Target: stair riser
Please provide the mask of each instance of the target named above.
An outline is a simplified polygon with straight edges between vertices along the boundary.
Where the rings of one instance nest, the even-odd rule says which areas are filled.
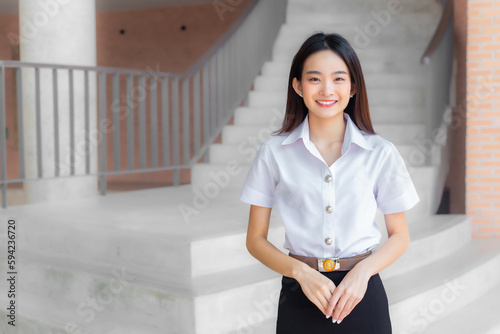
[[[314,23],[315,26],[319,25],[344,24],[348,26],[358,26],[363,30],[366,26],[373,25],[384,29],[392,24],[395,25],[415,26],[429,32],[431,31],[431,27],[435,27],[439,19],[439,13],[429,14],[431,13],[405,13],[403,10],[399,13],[390,12],[385,9],[369,10],[359,10],[352,12],[347,12],[340,13],[334,10],[324,10],[319,13],[311,11],[302,11],[298,10],[289,10],[286,19],[286,24],[298,24],[298,25]]]
[[[288,4],[289,4],[288,8],[296,8],[302,6],[314,5],[322,7],[320,6],[337,5],[342,5],[346,3],[342,0],[317,0],[313,3],[310,2],[310,0],[289,0]],[[394,7],[397,4],[405,8],[427,8],[428,11],[436,6],[435,1],[431,0],[421,0],[417,2],[410,0],[401,0],[398,2],[394,2]],[[388,2],[385,0],[371,0],[369,5],[365,0],[351,0],[348,2],[358,6],[362,5],[367,6],[371,5],[379,7],[388,6]],[[442,7],[439,5],[440,9]]]
[[[117,317],[121,319],[121,326],[126,326],[127,323],[155,328],[167,334],[172,333],[200,334],[205,333],[222,333],[250,324],[255,324],[254,320],[266,320],[276,315],[277,305],[281,283],[281,275],[273,274],[273,278],[227,290],[198,297],[187,298],[134,284],[134,278],[125,279],[126,287],[110,279],[79,272],[75,273],[59,269],[51,269],[40,265],[24,262],[23,283],[19,290],[18,304],[22,305],[24,300],[23,295],[30,293],[36,293],[42,298],[55,301],[67,310],[74,310],[72,317],[64,317],[65,322],[50,326],[43,326],[43,334],[49,331],[59,334],[69,323],[84,328],[96,321]],[[50,280],[41,280],[40,277],[50,277]],[[0,314],[5,317],[3,309]],[[128,314],[125,319],[122,314]],[[26,333],[37,333],[34,331]]]
[[[410,234],[412,240],[409,247],[403,255],[394,263],[380,274],[385,279],[401,274],[409,272],[444,257],[450,255],[454,252],[467,244],[471,239],[470,230],[471,232],[471,223],[470,219],[464,219],[462,222],[444,230],[420,239],[416,239]]]
[[[466,307],[467,305],[487,292],[500,281],[500,254],[470,271],[464,272],[461,276],[449,281],[446,279],[439,285],[403,301],[396,303],[390,305],[390,310],[393,328],[393,332],[402,334],[419,333],[425,332],[425,328],[430,324],[441,319],[462,307]],[[425,272],[421,278],[425,280]],[[464,319],[465,322],[471,319]]]
[[[194,299],[140,286],[138,277],[128,271],[126,267],[118,267],[110,268],[105,276],[82,272],[50,267],[25,259],[22,266],[22,277],[18,286],[18,304],[23,305],[25,295],[37,295],[38,298],[64,305],[66,310],[73,311],[70,318],[64,318],[66,324],[73,323],[80,327],[92,325],[92,322],[117,317],[121,319],[122,325],[127,323],[160,329],[165,329],[178,322],[178,316],[183,315],[187,318],[192,316],[194,309]],[[124,313],[128,317],[122,317]]]
[[[181,276],[190,276],[189,265],[187,268],[185,263],[189,263],[189,243],[178,240],[164,238],[160,235],[149,235],[145,233],[113,234],[108,231],[95,228],[84,229],[78,226],[64,224],[52,229],[45,224],[40,228],[31,225],[29,232],[21,234],[19,238],[21,244],[30,245],[30,249],[43,253],[59,256],[63,254],[68,258],[74,258],[104,265],[125,265],[131,270],[148,273],[153,266],[156,271],[152,274],[156,277]],[[92,243],[81,242],[83,240],[92,240]]]
[[[193,276],[200,276],[220,272],[226,270],[241,268],[258,263],[258,262],[248,251],[246,247],[246,232],[223,237],[207,239],[207,240],[194,241],[191,246],[192,260],[191,258]],[[268,240],[279,249],[285,252],[286,251],[283,247],[285,240],[285,232],[284,228],[281,224],[280,226],[270,227],[268,234]]]
[[[390,10],[391,14],[398,15],[397,13],[408,15],[412,13],[423,13],[429,15],[429,9],[435,7],[438,12],[442,7],[435,2],[429,1],[400,1],[396,2],[378,1],[372,1],[368,2],[360,0],[348,1],[350,2],[340,1],[323,0],[312,2],[304,1],[290,2],[287,8],[287,13],[297,13],[310,11],[313,12],[319,12],[326,11],[330,12],[335,11],[340,11],[357,12],[360,10],[369,11],[373,10],[378,12],[383,9]]]
[[[242,329],[250,326],[253,330],[257,331],[261,323],[276,316],[277,309],[279,301],[279,294],[281,287],[281,275],[276,275],[277,277],[237,289],[232,289],[197,300],[196,306],[197,334],[229,333],[237,329],[237,333],[248,333]]]

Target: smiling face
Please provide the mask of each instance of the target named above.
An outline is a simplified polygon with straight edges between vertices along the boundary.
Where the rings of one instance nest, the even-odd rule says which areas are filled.
[[[302,94],[305,104],[310,112],[321,118],[328,118],[336,116],[343,113],[350,100],[350,95],[355,93],[354,84],[351,90],[351,85],[350,74],[346,64],[337,54],[330,50],[321,50],[309,56],[304,63],[301,81],[296,78],[293,79],[293,87],[297,94]]]

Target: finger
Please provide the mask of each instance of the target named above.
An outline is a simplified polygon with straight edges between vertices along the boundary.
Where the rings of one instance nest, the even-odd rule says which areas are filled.
[[[340,293],[336,293],[334,292],[330,298],[326,309],[326,314],[328,315],[332,315],[333,312],[336,307],[338,301],[340,296]]]
[[[328,315],[327,311],[328,305],[328,301],[327,297],[323,296],[320,297],[320,298],[322,306],[322,311],[326,316]]]
[[[319,298],[315,297],[311,300],[321,311],[321,312],[325,314],[326,308],[326,301],[323,301],[324,298]]]
[[[332,318],[338,320],[340,316],[342,311],[343,311],[345,306],[349,300],[350,298],[345,294],[344,293],[338,302],[334,310],[334,313],[332,314]]]
[[[340,314],[338,320],[342,321],[347,315],[349,315],[352,310],[357,303],[354,299],[350,299],[346,304],[343,309],[343,310]]]

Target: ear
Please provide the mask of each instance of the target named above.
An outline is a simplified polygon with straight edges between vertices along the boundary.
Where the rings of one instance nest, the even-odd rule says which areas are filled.
[[[302,93],[302,89],[301,84],[299,80],[296,79],[298,78],[293,78],[292,85],[293,88],[298,95],[300,95]]]
[[[355,94],[357,93],[357,88],[355,84],[353,83],[351,83],[351,90],[350,94],[354,95]]]

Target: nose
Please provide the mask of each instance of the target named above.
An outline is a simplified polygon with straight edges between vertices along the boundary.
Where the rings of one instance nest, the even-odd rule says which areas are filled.
[[[325,80],[322,86],[321,93],[326,96],[331,96],[334,91],[334,83],[329,80]]]

